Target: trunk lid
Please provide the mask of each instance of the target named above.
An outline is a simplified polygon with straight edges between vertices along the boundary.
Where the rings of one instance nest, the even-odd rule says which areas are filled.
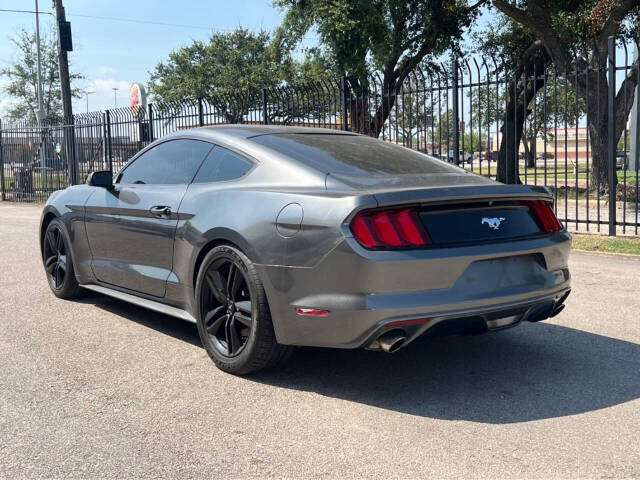
[[[521,185],[505,185],[494,182],[453,186],[434,186],[422,188],[385,188],[370,192],[377,204],[359,211],[373,228],[373,235],[379,237],[376,225],[382,220],[376,216],[377,212],[389,212],[388,218],[392,228],[399,232],[403,227],[399,222],[403,217],[395,217],[398,212],[409,210],[428,235],[429,240],[425,247],[445,247],[469,244],[478,244],[505,241],[543,235],[553,230],[547,229],[545,223],[548,219],[541,214],[540,204],[551,204],[553,197],[545,187]],[[412,247],[403,243],[398,248]]]

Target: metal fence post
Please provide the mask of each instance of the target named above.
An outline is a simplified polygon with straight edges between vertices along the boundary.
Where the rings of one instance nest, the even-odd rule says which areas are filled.
[[[342,119],[341,130],[347,131],[349,130],[348,125],[348,81],[346,76],[343,76],[341,80],[340,96],[341,108],[341,113]]]
[[[202,97],[198,97],[198,126],[203,127],[204,127],[204,107],[202,104]]]
[[[69,120],[69,126],[63,127],[66,153],[68,165],[70,181],[71,185],[76,185],[78,182],[79,163],[75,153],[75,122],[73,116]]]
[[[267,92],[266,88],[262,88],[261,94],[262,108],[263,124],[267,125],[269,123],[268,116],[268,106],[267,102],[268,102]]]
[[[149,103],[148,106],[149,129],[149,138],[150,142],[154,142],[153,118],[153,112],[152,103]]]
[[[616,43],[614,35],[608,38],[608,178],[609,200],[609,236],[616,236],[616,185],[617,181],[616,162],[616,154],[617,140],[615,137],[615,131],[616,107],[615,103],[616,93]]]
[[[459,109],[458,86],[459,82],[458,73],[458,60],[454,51],[452,54],[452,61],[453,75],[452,74],[453,83],[452,89],[453,99],[453,153],[455,164],[459,165],[460,161],[459,140]]]
[[[2,201],[6,200],[5,187],[4,167],[3,152],[3,141],[2,126],[2,122],[0,118],[0,183],[1,199]]]
[[[110,111],[106,109],[105,113],[105,117],[107,141],[107,152],[109,169],[113,175],[112,160],[112,145],[111,130]]]

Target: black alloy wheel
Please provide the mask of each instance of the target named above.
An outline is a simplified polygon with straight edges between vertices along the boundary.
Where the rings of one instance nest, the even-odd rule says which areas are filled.
[[[241,267],[231,258],[221,258],[211,264],[205,274],[205,280],[202,291],[202,310],[204,314],[203,323],[213,345],[219,353],[227,357],[233,357],[237,355],[245,348],[253,327],[252,312],[252,300],[246,277]]]
[[[67,249],[64,240],[63,234],[60,228],[57,224],[51,224],[45,235],[43,252],[45,269],[49,283],[52,289],[59,290],[63,288],[67,273],[68,258]]]
[[[293,348],[277,342],[265,291],[255,266],[251,260],[235,246],[223,244],[213,247],[204,257],[197,277],[195,294],[199,304],[199,309],[197,321],[199,335],[206,351],[215,364],[223,371],[238,375],[248,374],[283,363],[292,354]]]
[[[81,296],[82,292],[75,275],[71,252],[69,246],[68,240],[62,223],[58,218],[54,218],[48,224],[42,238],[42,259],[47,278],[48,283],[53,293],[59,298],[69,299]]]

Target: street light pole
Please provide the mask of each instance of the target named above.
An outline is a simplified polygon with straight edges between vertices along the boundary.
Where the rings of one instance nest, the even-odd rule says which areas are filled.
[[[38,104],[37,121],[41,137],[39,148],[37,150],[37,155],[40,161],[41,177],[41,185],[43,189],[46,189],[47,184],[46,171],[46,159],[41,148],[44,142],[44,134],[41,129],[44,118],[43,97],[42,86],[41,49],[39,22],[39,15],[38,0],[35,0],[36,33],[37,69],[37,100]]]
[[[85,91],[86,101],[86,112],[88,115],[89,111],[89,95],[94,93],[96,92],[90,91]]]
[[[117,91],[120,90],[116,87],[112,87],[112,89],[114,92],[114,108],[117,108]]]
[[[42,85],[41,56],[41,45],[40,38],[39,21],[38,0],[35,0],[36,33],[37,53],[37,92],[38,110],[37,114],[38,124],[40,125],[44,118],[43,98]]]

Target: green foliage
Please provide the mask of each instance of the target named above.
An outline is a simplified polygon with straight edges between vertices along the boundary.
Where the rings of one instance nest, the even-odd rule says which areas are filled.
[[[575,93],[573,86],[562,76],[556,74],[550,65],[545,73],[546,77],[545,85],[541,88],[533,98],[527,99],[527,105],[526,136],[530,140],[546,132],[548,141],[553,141],[552,130],[556,127],[561,128],[566,124],[570,126],[575,126],[578,119],[582,118],[586,111],[585,101]],[[508,93],[503,86],[490,85],[481,87],[467,92],[467,96],[471,98],[471,110],[474,115],[474,128],[479,124],[484,128],[489,127],[495,131],[496,125],[503,121],[508,100]],[[543,72],[536,72],[537,76]],[[531,77],[533,72],[528,72]]]
[[[193,98],[205,98],[230,122],[238,122],[250,111],[260,108],[260,89],[278,87],[285,83],[296,84],[331,80],[335,78],[335,71],[325,52],[319,48],[306,49],[302,61],[293,60],[290,54],[272,45],[270,33],[263,31],[255,33],[239,26],[235,31],[227,33],[213,32],[207,42],[196,41],[171,53],[165,62],[160,62],[150,74],[150,88],[157,108],[166,113],[174,111],[176,107],[170,102]],[[300,114],[296,106],[287,104],[271,109],[270,115],[286,123]],[[303,109],[307,114],[313,113],[313,105],[305,105]],[[237,101],[239,94],[243,100]]]
[[[15,61],[10,66],[0,70],[0,76],[5,77],[9,80],[3,91],[14,100],[8,111],[8,117],[13,120],[27,120],[33,122],[37,121],[38,104],[37,97],[37,56],[35,31],[32,32],[22,29],[10,40],[16,50]],[[44,120],[48,122],[60,122],[63,116],[58,58],[57,42],[53,30],[41,34],[41,56],[43,91]],[[72,87],[72,97],[80,98],[80,90]],[[71,81],[82,79],[81,75],[73,73],[70,76]]]
[[[352,76],[362,77],[376,69],[395,73],[396,80],[410,72],[426,55],[436,55],[445,51],[461,38],[462,34],[476,18],[477,9],[470,9],[465,0],[331,0],[275,0],[275,4],[285,10],[285,18],[275,37],[275,43],[290,51],[310,29],[315,28],[319,34],[321,42],[327,49],[331,61],[340,72]]]
[[[298,45],[306,33],[313,29],[317,32],[330,64],[335,65],[334,71],[341,75],[348,75],[355,90],[368,90],[368,75],[375,71],[382,71],[382,89],[388,100],[375,106],[369,105],[367,99],[355,98],[351,101],[350,122],[353,130],[379,137],[385,129],[385,124],[388,119],[393,123],[392,128],[402,129],[401,136],[408,136],[416,118],[406,119],[404,113],[398,115],[392,111],[396,100],[395,93],[410,73],[421,63],[425,63],[455,46],[460,40],[464,31],[472,24],[478,13],[478,3],[471,7],[465,0],[274,0],[275,5],[286,11],[283,23],[276,32],[273,43],[275,49],[282,51],[291,51]]]
[[[150,88],[155,101],[166,102],[198,97],[207,98],[214,104],[220,104],[225,97],[243,92],[257,92],[262,88],[270,88],[286,83],[304,83],[335,78],[335,71],[326,53],[318,47],[307,49],[301,61],[293,60],[290,54],[274,47],[269,33],[265,31],[254,33],[240,26],[236,30],[228,33],[213,32],[207,42],[197,41],[170,53],[167,60],[159,63],[150,74]]]
[[[636,0],[519,0],[515,2],[504,0],[493,0],[494,6],[531,34],[532,39],[544,46],[546,54],[552,59],[558,69],[568,73],[567,80],[575,92],[576,108],[581,107],[580,102],[588,103],[592,113],[597,109],[606,113],[607,99],[594,85],[608,85],[606,69],[608,40],[611,36],[636,37],[640,36],[640,3]],[[609,185],[606,147],[609,118],[605,115],[591,115],[587,118],[593,155],[592,174],[594,185]],[[619,138],[624,128],[633,102],[619,102],[613,126],[614,138]],[[618,89],[617,95],[629,99],[638,81],[636,68],[634,63]],[[617,88],[611,84],[608,88]]]
[[[484,28],[477,31],[473,32],[472,36],[474,45],[476,46],[475,51],[487,57],[488,65],[491,70],[497,69],[497,73],[505,74],[514,72],[518,66],[523,54],[535,39],[529,30],[521,25],[502,15],[498,15]],[[495,66],[493,62],[495,59]]]
[[[191,44],[170,53],[167,61],[159,63],[150,74],[150,88],[155,100],[172,101],[187,98],[219,96],[274,86],[291,74],[292,63],[290,58],[277,55],[269,48],[270,36],[265,30],[255,33],[240,27],[229,33],[213,32],[207,42],[196,40]]]
[[[292,67],[286,79],[288,82],[296,84],[305,83],[310,83],[322,81],[331,83],[336,81],[334,80],[339,77],[339,73],[326,51],[318,47],[315,47],[304,50],[304,57],[302,61],[292,62]]]

